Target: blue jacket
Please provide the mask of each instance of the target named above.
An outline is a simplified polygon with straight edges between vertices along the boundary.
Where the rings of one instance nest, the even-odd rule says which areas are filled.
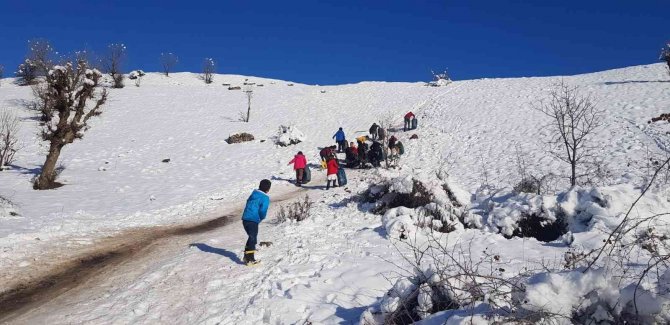
[[[256,188],[248,198],[242,217],[242,220],[251,221],[258,223],[265,219],[270,202],[269,196],[265,193],[257,189]]]
[[[336,141],[341,142],[339,141],[344,141],[346,139],[345,134],[343,130],[338,130],[334,136],[333,137]]]

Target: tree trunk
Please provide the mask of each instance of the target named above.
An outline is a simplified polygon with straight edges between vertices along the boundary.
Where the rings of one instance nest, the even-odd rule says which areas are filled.
[[[247,115],[246,122],[249,122],[250,118],[250,114],[251,100],[252,99],[248,98],[248,106]]]
[[[574,162],[571,162],[571,185],[573,188],[576,184],[576,162],[572,161]]]
[[[57,162],[63,146],[60,142],[60,140],[55,140],[51,142],[49,151],[47,157],[40,174],[34,184],[34,189],[41,190],[53,188],[56,176],[56,172],[55,171]]]

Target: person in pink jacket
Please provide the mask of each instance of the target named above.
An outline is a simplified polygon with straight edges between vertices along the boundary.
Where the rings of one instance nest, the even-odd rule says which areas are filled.
[[[306,158],[300,150],[288,164],[293,164],[295,172],[296,172],[296,186],[301,186],[305,169],[305,168],[307,164]]]

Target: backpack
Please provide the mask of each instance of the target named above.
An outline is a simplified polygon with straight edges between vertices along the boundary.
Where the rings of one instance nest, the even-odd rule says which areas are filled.
[[[337,174],[338,182],[338,186],[345,186],[347,183],[347,179],[346,174],[343,168],[339,168]]]
[[[404,153],[404,147],[402,143],[403,142],[398,141],[396,144],[396,146],[398,149],[398,151],[399,155],[403,155]]]
[[[305,184],[310,182],[311,180],[311,172],[309,166],[305,166],[303,174],[302,183]]]

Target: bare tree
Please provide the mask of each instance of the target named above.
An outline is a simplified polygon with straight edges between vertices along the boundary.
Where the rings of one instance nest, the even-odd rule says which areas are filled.
[[[123,81],[124,77],[122,69],[124,63],[126,58],[126,45],[119,43],[115,43],[108,46],[108,51],[102,59],[102,66],[105,72],[112,77],[113,81],[113,88],[123,88],[124,86]]]
[[[96,69],[90,69],[88,62],[84,60],[79,60],[75,63],[69,62],[61,66],[55,66],[47,75],[46,82],[48,95],[53,102],[51,109],[53,118],[46,123],[42,131],[42,138],[50,143],[49,150],[40,174],[35,181],[34,188],[40,190],[57,187],[59,185],[55,182],[56,174],[56,165],[60,154],[64,146],[83,137],[83,133],[88,129],[87,123],[90,118],[101,114],[101,107],[107,99],[107,90],[103,89],[100,93],[95,91],[102,74]],[[88,104],[89,100],[93,100],[93,104]]]
[[[19,149],[19,141],[17,135],[20,125],[20,120],[16,115],[7,110],[0,112],[0,171],[2,171],[4,166],[6,166],[12,163],[14,156]]]
[[[246,98],[247,96],[248,104],[247,113],[246,115],[245,122],[249,122],[250,118],[251,100],[253,96],[253,89],[251,85],[246,85],[244,91]]]
[[[662,48],[661,53],[659,59],[666,62],[668,69],[669,74],[670,72],[670,43],[669,41],[666,45],[666,47]]]
[[[51,66],[53,65],[54,57],[57,53],[56,53],[48,40],[44,39],[34,39],[29,41],[29,53],[27,58],[31,60],[37,67],[37,73],[42,76],[46,76]]]
[[[209,84],[213,82],[213,75],[215,71],[216,66],[215,61],[211,58],[205,58],[203,65],[203,73],[201,77],[205,82],[207,84]]]
[[[171,72],[178,62],[178,57],[174,54],[170,52],[168,53],[161,53],[160,58],[159,60],[165,76],[169,76],[170,71]]]
[[[29,108],[35,111],[38,115],[39,121],[46,123],[52,119],[53,115],[53,106],[55,102],[54,99],[49,93],[49,86],[43,83],[36,84],[31,86],[33,94],[34,100],[29,103]]]
[[[558,159],[569,164],[571,168],[571,174],[570,178],[571,186],[576,186],[578,177],[577,172],[578,166],[593,156],[589,146],[590,136],[602,123],[603,111],[598,109],[589,96],[582,96],[579,92],[578,87],[567,85],[564,81],[560,81],[550,93],[549,102],[542,102],[534,108],[550,118],[548,127],[551,131],[549,142],[552,154]]]

